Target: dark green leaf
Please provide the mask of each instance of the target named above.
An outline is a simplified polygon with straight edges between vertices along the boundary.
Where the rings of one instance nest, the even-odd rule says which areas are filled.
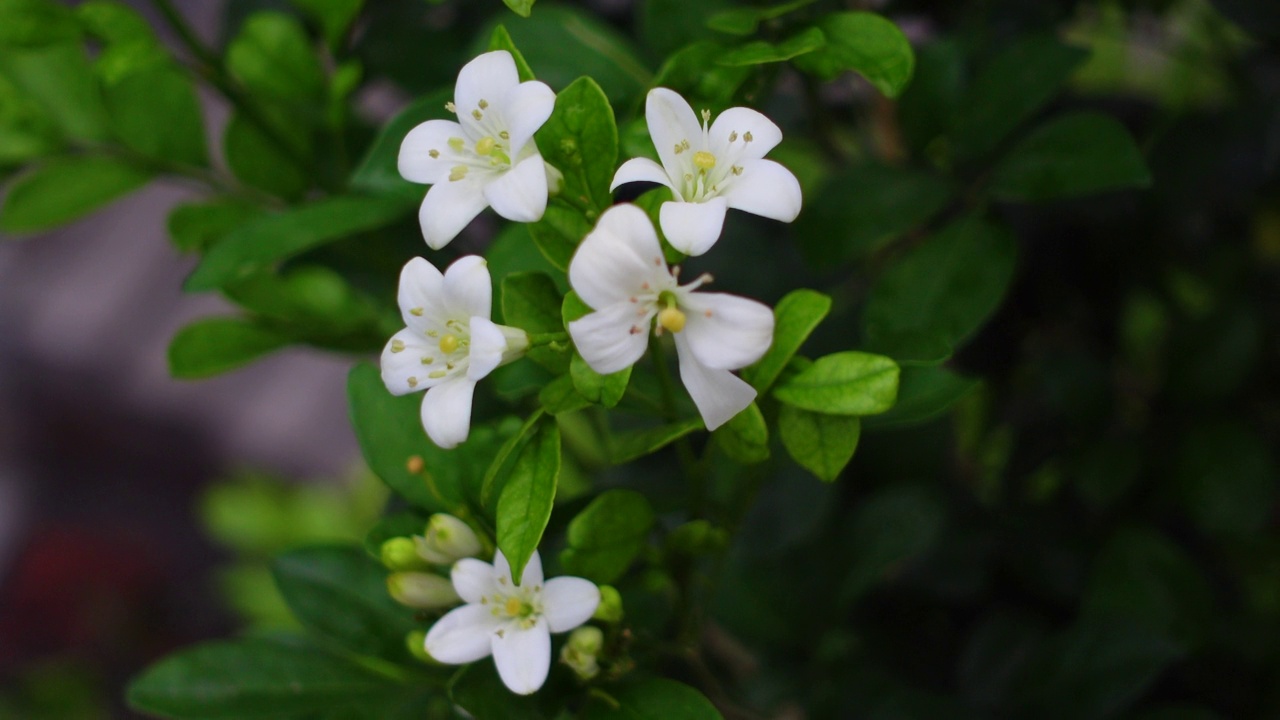
[[[292,4],[303,10],[319,24],[330,47],[337,49],[342,43],[343,39],[351,25],[361,10],[364,0],[291,0]]]
[[[1113,117],[1096,113],[1076,113],[1057,118],[1034,130],[1013,149],[996,167],[991,182],[991,191],[998,199],[1016,201],[1040,201],[1061,199],[1118,189],[1147,187],[1151,177],[1140,152],[1127,130]]]
[[[91,141],[106,141],[109,135],[108,120],[99,85],[82,47],[76,42],[29,49],[6,48],[0,54],[0,75],[4,75],[17,88],[43,108],[65,135],[72,138]]]
[[[786,61],[823,48],[827,43],[822,31],[815,27],[811,27],[796,34],[786,40],[776,44],[760,40],[754,41],[738,47],[722,55],[717,62],[725,66],[749,66]]]
[[[455,680],[450,687],[450,699],[476,720],[548,720],[549,716],[539,710],[539,695],[523,696],[514,694],[502,683],[491,663],[475,663],[464,669],[460,677]]]
[[[538,546],[550,517],[561,468],[561,446],[559,429],[553,418],[547,418],[540,422],[520,453],[498,500],[496,519],[498,547],[510,563],[513,581],[519,585],[524,567]]]
[[[151,174],[111,157],[86,155],[60,158],[49,161],[17,179],[9,189],[0,212],[0,231],[20,233],[47,230],[75,220],[140,187],[151,179]]]
[[[914,64],[914,54],[906,37],[896,25],[881,16],[866,12],[838,12],[826,16],[817,24],[826,37],[827,43],[822,49],[796,58],[795,64],[802,70],[827,80],[833,79],[842,73],[851,70],[861,75],[888,97],[897,97],[911,80]]]
[[[892,359],[882,356],[853,351],[848,351],[820,357],[812,366],[787,379],[774,389],[774,396],[784,403],[815,412],[845,415],[871,415],[887,411],[895,403],[898,387],[899,367]]]
[[[738,7],[718,12],[707,19],[706,24],[711,29],[728,34],[745,36],[754,34],[762,21],[776,18],[813,3],[816,0],[791,0],[793,1],[770,7]]]
[[[297,159],[247,117],[238,112],[233,113],[225,128],[223,138],[224,152],[228,166],[237,179],[248,185],[287,199],[299,199],[312,184],[312,179],[299,167]]]
[[[523,423],[518,431],[506,440],[493,458],[482,480],[480,497],[482,505],[488,508],[504,486],[519,455],[518,451],[522,449],[537,427],[537,423],[542,418],[543,410],[537,410]]]
[[[533,6],[536,0],[504,0],[504,3],[514,12],[522,17],[529,17]]]
[[[166,658],[147,669],[128,688],[128,702],[136,709],[166,717],[194,720],[243,720],[247,718],[277,717],[282,713],[299,713],[330,709],[338,704],[372,700],[396,689],[393,681],[351,661],[334,656],[311,644],[260,639],[247,639],[198,645]]]
[[[912,426],[932,420],[948,410],[957,402],[979,386],[982,381],[963,377],[939,366],[909,366],[903,368],[900,376],[898,396],[893,408],[882,414],[864,419],[867,429],[880,429]]]
[[[377,194],[401,194],[416,198],[424,197],[426,190],[425,186],[410,182],[402,178],[398,170],[398,157],[401,144],[408,132],[421,123],[434,119],[451,119],[452,115],[444,107],[453,95],[453,89],[449,88],[431,93],[414,101],[382,127],[349,180],[349,187],[353,190]]]
[[[590,406],[593,402],[582,396],[576,389],[573,380],[569,374],[564,374],[547,384],[539,393],[539,402],[548,413],[555,415],[579,410]]]
[[[717,60],[730,49],[719,43],[707,40],[689,45],[670,56],[660,69],[654,81],[654,85],[671,88],[693,101],[701,100],[714,108],[723,108],[731,106],[736,93],[754,71],[750,66],[731,67],[719,65]]]
[[[508,275],[523,272],[538,272],[550,275],[555,282],[557,290],[562,293],[569,289],[564,273],[550,263],[532,240],[525,223],[508,223],[497,235],[484,253],[491,276],[497,278],[504,278]],[[500,300],[494,307],[501,307]]]
[[[961,104],[966,72],[965,60],[960,43],[953,39],[939,38],[928,44],[917,48],[917,63],[911,83],[898,100],[898,110],[904,138],[915,153],[925,157],[941,168],[951,165],[952,143],[945,138],[951,131]]]
[[[629,490],[610,490],[600,495],[570,522],[567,532],[568,547],[559,555],[561,562],[568,573],[586,578],[600,584],[612,583],[623,574],[645,546],[647,535],[654,521],[653,509],[643,495]]]
[[[690,433],[705,428],[701,417],[695,417],[674,423],[646,430],[619,433],[612,436],[610,446],[610,459],[615,464],[622,464],[651,453]]]
[[[971,216],[951,224],[890,266],[872,288],[864,310],[864,321],[870,348],[901,360],[936,361],[946,358],[953,347],[977,329],[997,307],[1013,275],[1016,249],[1012,235],[1003,228]]]
[[[796,462],[826,483],[834,481],[853,457],[860,437],[861,423],[860,418],[844,415],[834,415],[814,412],[784,404],[780,409],[778,421],[778,431],[783,444]]]
[[[775,330],[772,344],[764,356],[754,364],[743,370],[742,376],[761,394],[768,391],[791,359],[830,310],[832,300],[827,296],[809,289],[799,289],[783,297],[775,307]]]
[[[946,522],[946,507],[933,490],[922,486],[898,485],[880,491],[864,502],[857,511],[851,523],[845,544],[853,553],[848,572],[840,592],[842,599],[849,601],[860,596],[889,572],[899,570],[903,564],[923,554],[933,546]]]
[[[606,407],[615,407],[624,395],[631,377],[631,366],[605,376],[593,371],[575,350],[570,365],[570,376],[578,393],[592,402],[602,404]],[[588,314],[593,311],[571,290],[565,296],[561,311],[564,326]]]
[[[168,63],[144,67],[107,82],[104,89],[113,130],[129,147],[149,157],[191,165],[204,165],[208,162],[201,111],[193,85],[179,68]]]
[[[585,218],[590,223],[612,204],[612,194],[609,189],[616,164],[618,149],[617,127],[609,100],[596,82],[587,76],[576,80],[557,95],[552,115],[536,134],[537,144],[545,160],[564,174],[564,185],[561,192],[573,204],[588,208]]]
[[[530,234],[537,247],[551,264],[562,271],[567,269],[578,244],[592,230],[593,224],[584,217],[582,212],[552,200],[548,205],[543,217],[539,222],[527,225]]]
[[[616,689],[610,688],[610,696],[619,703],[615,706],[598,698],[592,698],[586,713],[587,720],[722,720],[722,716],[711,702],[695,689],[674,681],[658,678],[650,678]]]
[[[50,0],[0,0],[0,47],[33,47],[79,40],[81,31],[73,12],[64,4]]]
[[[712,435],[728,456],[738,463],[753,464],[763,462],[770,457],[768,427],[758,405],[754,402],[723,425],[715,430]]]
[[[64,149],[65,141],[53,120],[42,108],[0,73],[0,168],[18,167],[58,153]],[[4,171],[4,180],[11,173]]]
[[[505,26],[497,25],[490,36],[489,51],[504,50],[511,54],[517,68],[520,81],[524,82],[536,79],[535,75],[525,59],[516,46]]]
[[[279,12],[263,11],[253,14],[243,23],[238,34],[227,47],[226,62],[228,71],[253,94],[267,100],[276,100],[299,106],[317,104],[323,99],[325,81],[322,68],[303,27],[291,16]]]
[[[402,217],[408,209],[402,199],[339,196],[324,199],[298,208],[267,216],[238,228],[213,248],[183,285],[186,290],[195,291],[215,289],[303,252],[355,233],[385,226]]]
[[[272,570],[278,589],[295,616],[308,630],[357,654],[378,656],[391,660],[408,660],[403,637],[416,628],[412,611],[396,603],[386,591],[386,571],[359,547],[305,547],[277,556],[272,562]]]
[[[1254,429],[1238,422],[1207,422],[1194,428],[1180,441],[1175,475],[1176,487],[1186,513],[1204,531],[1223,537],[1251,537],[1264,530],[1271,518],[1276,497],[1276,469],[1266,443]]]
[[[537,272],[522,272],[506,276],[501,282],[501,304],[505,324],[523,329],[530,334],[564,332],[564,326],[561,317],[562,298],[555,283],[548,274]],[[560,374],[568,370],[569,354],[546,346],[530,348],[527,356],[553,373]]]
[[[289,337],[237,317],[210,317],[192,323],[179,330],[170,343],[168,350],[169,373],[177,378],[188,379],[204,378],[233,370],[289,344]]]
[[[220,199],[203,203],[190,203],[177,206],[171,212],[168,218],[168,231],[174,245],[181,251],[205,253],[215,244],[236,229],[260,217],[264,211],[256,205],[232,199]]]

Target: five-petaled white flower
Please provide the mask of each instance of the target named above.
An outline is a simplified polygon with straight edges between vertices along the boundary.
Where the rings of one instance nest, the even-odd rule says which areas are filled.
[[[396,396],[426,389],[421,410],[422,423],[428,436],[441,448],[452,448],[466,440],[469,430],[474,384],[500,365],[518,358],[528,345],[528,335],[522,330],[495,324],[489,320],[491,309],[491,278],[484,259],[478,256],[463,256],[448,267],[444,274],[422,258],[413,258],[403,268],[397,297],[406,328],[392,336],[381,356],[381,376],[388,390]]]
[[[414,127],[402,142],[398,162],[400,174],[412,182],[432,184],[418,214],[426,243],[435,250],[445,246],[485,208],[491,206],[501,217],[520,222],[535,222],[543,216],[548,198],[547,168],[533,140],[534,133],[545,123],[554,108],[555,94],[545,83],[534,81],[520,82],[515,62],[507,51],[494,51],[480,55],[461,69],[455,86],[454,101],[446,105],[461,121],[431,120]]]
[[[425,642],[426,651],[439,662],[453,664],[474,662],[492,654],[499,674],[505,685],[516,694],[531,694],[542,686],[548,674],[551,657],[550,633],[566,632],[581,625],[591,618],[600,601],[600,590],[590,581],[575,577],[558,577],[544,582],[540,557],[535,550],[524,569],[520,586],[514,584],[507,559],[498,550],[492,565],[476,559],[462,559],[452,567],[453,588],[467,604],[446,613],[428,632]]]
[[[655,231],[647,215],[634,205],[614,205],[602,215],[595,229],[582,241],[569,267],[569,282],[583,301],[595,311],[567,325],[577,350],[592,369],[605,375],[632,365],[645,353],[652,319],[657,318],[657,332],[669,331],[673,334],[679,360],[680,375],[708,429],[715,429],[747,407],[757,395],[753,388],[730,372],[757,361],[771,344],[774,326],[773,312],[761,303],[729,294],[694,292],[711,278],[707,274],[686,285],[678,285],[679,268],[668,269]]]
[[[649,91],[646,103],[646,123],[662,164],[641,157],[628,160],[616,171],[610,190],[628,182],[646,181],[667,185],[675,197],[661,206],[659,224],[671,245],[687,255],[701,255],[712,247],[721,234],[728,207],[790,223],[801,210],[801,189],[795,176],[779,163],[762,158],[782,140],[781,130],[758,111],[742,107],[731,108],[721,113],[709,127],[710,112],[703,109],[701,125],[689,104],[678,94],[664,87]]]

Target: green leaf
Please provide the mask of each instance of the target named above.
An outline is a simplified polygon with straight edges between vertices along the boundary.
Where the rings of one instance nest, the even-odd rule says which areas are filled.
[[[144,185],[152,178],[150,174],[124,162],[110,157],[85,155],[52,159],[19,177],[10,187],[0,210],[0,230],[12,233],[23,233],[47,230],[75,220]]]
[[[213,290],[304,252],[355,233],[383,227],[403,217],[408,209],[403,199],[339,196],[322,199],[303,206],[267,216],[238,228],[213,247],[183,286],[188,291]]]
[[[501,282],[501,304],[505,324],[522,329],[531,334],[541,333],[564,332],[560,311],[562,299],[556,284],[549,275],[539,272],[522,272],[506,276]],[[528,357],[555,374],[565,373],[569,365],[569,356],[567,352],[558,351],[548,346],[532,347],[527,353]]]
[[[592,370],[575,350],[570,363],[569,371],[576,390],[584,397],[594,403],[599,403],[611,408],[616,406],[624,395],[630,380],[631,366],[605,376]],[[561,308],[563,325],[566,329],[568,324],[590,313],[592,309],[581,300],[575,292],[570,291],[565,297]]]
[[[531,15],[532,7],[537,0],[504,0],[504,3],[514,12],[522,17],[528,18]]]
[[[543,410],[536,410],[527,418],[518,431],[509,438],[500,448],[487,469],[481,484],[480,500],[483,506],[488,507],[504,486],[513,465],[513,461],[520,456],[518,452],[532,435],[543,414]]]
[[[312,179],[298,165],[298,161],[257,125],[238,112],[234,112],[227,124],[223,136],[224,155],[229,168],[238,180],[248,185],[289,200],[299,199],[312,184]],[[291,136],[300,139],[301,134]]]
[[[1068,198],[1113,190],[1148,187],[1152,179],[1140,152],[1129,132],[1115,118],[1097,113],[1083,112],[1058,117],[1031,132],[994,169],[990,188],[993,195],[1001,200],[1034,202]]]
[[[1031,36],[1022,38],[992,58],[979,72],[957,107],[958,115],[955,119],[954,145],[957,155],[966,158],[980,157],[995,149],[1000,142],[1054,97],[1073,72],[1089,55],[1086,51],[1062,44],[1052,36]]]
[[[696,690],[688,686],[674,681],[658,678],[650,678],[615,689],[610,687],[610,694],[617,704],[613,704],[593,696],[586,708],[585,720],[722,720],[721,714],[709,700]]]
[[[378,348],[385,340],[380,330],[378,311],[374,304],[361,294],[337,271],[322,265],[294,265],[280,273],[262,272],[229,284],[222,290],[228,298],[264,319],[280,321],[289,333],[308,342],[338,349],[364,350]]]
[[[964,377],[938,366],[909,366],[902,368],[897,399],[893,408],[882,414],[865,419],[865,427],[877,430],[913,426],[932,420],[947,411],[957,402],[981,385],[981,381]]]
[[[173,243],[180,251],[205,253],[215,244],[236,229],[262,216],[264,211],[256,205],[235,199],[224,198],[207,202],[181,204],[172,210],[168,218],[168,232]]]
[[[109,137],[108,119],[99,85],[82,47],[78,42],[29,49],[6,48],[0,55],[0,73],[25,94],[43,108],[66,136],[76,139],[91,141],[106,141]]]
[[[740,464],[754,464],[763,462],[770,457],[768,426],[757,404],[753,401],[749,406],[713,432],[712,436],[729,457]]]
[[[946,511],[944,503],[931,488],[914,485],[896,485],[877,492],[861,504],[848,527],[843,546],[852,549],[853,555],[848,564],[848,573],[840,590],[840,598],[847,602],[857,598],[890,573],[901,572],[904,564],[922,555],[936,543],[946,522]]]
[[[291,0],[293,5],[303,10],[319,24],[330,47],[336,49],[341,45],[345,35],[362,8],[365,0]]]
[[[539,393],[539,401],[547,413],[555,415],[576,411],[590,406],[592,402],[580,394],[576,389],[572,377],[568,374],[564,374],[547,384]]]
[[[405,635],[417,627],[411,610],[396,603],[387,592],[385,570],[358,547],[333,546],[303,548],[279,555],[272,561],[272,571],[278,589],[295,616],[308,630],[357,654],[372,655],[396,661],[408,660],[404,642]]]
[[[775,329],[773,341],[769,349],[759,361],[743,370],[742,375],[761,395],[767,392],[808,337],[828,313],[831,307],[830,297],[809,289],[798,289],[783,297],[774,308],[775,320]]]
[[[976,216],[954,222],[892,264],[873,286],[865,306],[863,317],[870,349],[891,355],[901,361],[937,361],[946,357],[954,346],[978,329],[999,304],[1013,276],[1016,248],[1012,234],[1003,227],[987,223]]]
[[[376,194],[398,194],[421,199],[425,194],[425,186],[403,179],[398,170],[398,159],[401,143],[410,130],[427,120],[452,118],[445,108],[445,104],[452,97],[453,89],[449,88],[434,92],[415,100],[382,127],[349,180],[349,189]]]
[[[614,464],[619,465],[651,453],[695,431],[705,427],[700,416],[646,430],[615,434],[611,437],[610,448],[610,459]]]
[[[15,168],[58,153],[64,149],[65,140],[51,117],[35,102],[0,73],[0,168]],[[7,176],[9,171],[2,173]]]
[[[162,716],[195,720],[238,720],[333,709],[334,705],[369,701],[396,689],[392,680],[352,661],[332,655],[309,643],[263,639],[245,639],[207,643],[191,647],[155,663],[134,680],[128,690],[128,702],[134,709]]]
[[[1175,486],[1185,512],[1198,527],[1216,537],[1253,538],[1267,527],[1277,495],[1276,487],[1277,471],[1267,444],[1254,429],[1240,422],[1210,420],[1194,427],[1179,441],[1175,477]]]
[[[72,10],[63,4],[49,0],[0,0],[0,47],[32,47],[80,40],[81,29]]]
[[[587,578],[598,584],[612,583],[622,575],[645,546],[648,533],[654,522],[654,515],[650,504],[642,494],[628,490],[610,490],[600,495],[569,523],[567,531],[568,546],[559,557],[567,573]]]
[[[302,25],[294,17],[274,11],[261,11],[250,15],[241,26],[239,32],[226,48],[226,69],[254,95],[266,100],[281,101],[294,106],[318,106],[323,101],[325,80],[322,68]]]
[[[725,66],[748,66],[787,61],[802,55],[816,51],[824,47],[827,41],[822,31],[814,26],[806,29],[779,43],[775,44],[760,40],[754,41],[738,47],[720,56],[717,62]]]
[[[780,408],[778,420],[778,431],[784,446],[796,462],[826,483],[834,481],[853,457],[860,437],[861,422],[858,417],[817,413],[784,404]]]
[[[524,82],[536,79],[530,66],[518,49],[505,26],[499,25],[494,28],[490,38],[488,49],[492,51],[497,50],[504,50],[511,54],[517,68],[520,82]],[[528,4],[532,6],[532,1]]]
[[[754,34],[762,21],[776,18],[813,3],[816,0],[791,0],[793,1],[770,7],[738,7],[717,12],[706,20],[706,25],[711,29],[728,34],[745,36]]]
[[[796,407],[821,413],[845,415],[871,415],[884,412],[893,406],[897,396],[899,367],[891,358],[852,350],[825,356],[816,360],[813,365],[786,380],[774,389],[774,396],[782,402]]]
[[[866,163],[854,167],[830,179],[810,202],[796,224],[798,242],[806,260],[815,268],[827,268],[863,258],[926,222],[945,207],[953,196],[952,184],[936,174]]]
[[[857,72],[889,98],[897,97],[911,80],[914,67],[914,54],[906,37],[895,24],[876,14],[865,12],[838,12],[825,16],[818,25],[828,41],[822,49],[796,58],[795,64],[802,70],[825,80],[830,80],[849,70]]]
[[[616,165],[618,149],[617,126],[609,100],[596,82],[589,77],[581,77],[558,93],[552,115],[536,134],[538,147],[545,161],[560,170],[564,177],[563,195],[573,204],[587,207],[585,219],[591,222],[614,202],[609,188]]]
[[[289,344],[290,337],[237,317],[211,317],[196,321],[179,330],[169,345],[168,358],[170,374],[176,378],[189,379],[204,378],[233,370]]]
[[[114,133],[127,145],[145,156],[184,164],[200,166],[208,163],[202,114],[193,85],[184,73],[174,65],[168,63],[140,68],[105,83],[104,94]]]
[[[499,497],[496,517],[498,546],[511,565],[513,582],[519,584],[524,567],[538,546],[550,517],[561,468],[561,446],[558,426],[552,418],[541,421],[517,458],[510,476]]]
[[[754,72],[750,66],[723,66],[718,64],[719,58],[731,50],[720,43],[708,40],[694,43],[670,55],[659,71],[653,82],[654,86],[668,87],[695,101],[701,99],[712,107],[722,108],[732,106],[736,93]],[[645,130],[641,117],[639,127]],[[644,137],[652,148],[646,132]]]
[[[459,676],[449,686],[450,700],[477,720],[551,720],[539,708],[538,695],[524,696],[513,694],[501,681],[491,663],[474,663],[462,669]]]
[[[554,201],[549,203],[542,219],[538,222],[527,225],[532,239],[544,256],[553,266],[562,271],[567,269],[578,244],[593,229],[593,223],[587,220],[580,211]]]
[[[507,275],[523,272],[541,272],[550,275],[555,282],[558,291],[563,292],[569,289],[564,273],[551,264],[532,241],[525,223],[509,223],[503,227],[486,250],[484,254],[491,276],[504,279]],[[496,307],[502,307],[500,301]]]

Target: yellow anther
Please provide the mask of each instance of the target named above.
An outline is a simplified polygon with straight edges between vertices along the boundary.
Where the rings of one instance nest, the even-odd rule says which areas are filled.
[[[451,101],[445,103],[445,107],[448,112],[456,114],[457,108],[455,104]]]
[[[743,135],[743,140],[748,143],[753,141],[752,133],[749,131]]]
[[[485,99],[479,99],[478,105],[481,110],[488,108],[489,104]]]
[[[475,147],[475,152],[479,155],[486,156],[492,153],[497,142],[491,136],[486,136],[477,141]]]
[[[412,376],[408,378],[408,384],[410,388],[415,388],[418,384],[418,379]]]
[[[429,149],[429,156],[434,159],[439,158],[440,154],[438,150],[434,149]]]
[[[709,122],[711,117],[711,111],[705,108],[700,112],[704,122]]]
[[[728,139],[731,143],[736,141],[738,137],[738,133],[735,131],[731,131],[731,132]]]
[[[440,338],[439,345],[441,351],[446,354],[451,354],[457,350],[460,344],[459,340],[456,335],[447,334]]]
[[[733,166],[732,171],[733,175],[737,176],[742,174],[743,170],[743,166]]]
[[[457,137],[450,137],[447,142],[450,148],[457,152],[461,152],[464,148],[465,142],[463,138]]]
[[[425,333],[426,337],[435,338],[439,336],[439,332],[435,330],[429,330]]]
[[[674,147],[674,153],[679,154],[683,152],[684,148],[683,143],[677,143]]]
[[[515,616],[520,614],[523,607],[522,601],[516,597],[509,597],[506,601],[504,609],[507,615],[511,616]]]
[[[478,109],[472,111],[472,115],[475,120],[480,121],[483,117],[483,113]]]
[[[421,317],[424,313],[424,309],[421,307],[414,307],[409,310],[410,314],[416,317]]]
[[[700,170],[709,170],[715,167],[716,163],[716,158],[712,153],[705,151],[697,151],[694,156],[694,163]]]
[[[499,136],[501,139],[506,140],[510,139],[510,133],[504,130],[500,131]]]
[[[464,179],[468,171],[467,166],[459,165],[452,168],[448,179],[451,181],[458,181]]]
[[[447,371],[441,370],[430,372],[428,376],[431,379],[438,379],[443,378],[447,375]]]
[[[431,365],[434,361],[434,357],[424,356],[421,359],[421,364],[426,365]]]
[[[405,345],[403,341],[399,339],[393,339],[391,342],[391,352],[395,353],[399,353],[405,349]]]
[[[658,322],[661,327],[673,333],[677,333],[684,329],[686,321],[686,315],[676,307],[668,307],[659,312],[658,317]]]

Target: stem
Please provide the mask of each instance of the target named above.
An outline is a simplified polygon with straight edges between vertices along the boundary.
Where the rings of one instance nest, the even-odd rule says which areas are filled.
[[[533,334],[528,334],[530,348],[538,347],[551,344],[558,342],[566,342],[569,338],[568,332],[553,332]]]
[[[675,422],[679,417],[673,380],[664,356],[661,351],[659,336],[651,335],[649,346],[649,352],[661,388],[663,404],[663,415],[666,422]],[[704,495],[702,474],[699,469],[696,457],[686,437],[681,437],[675,443],[682,469],[690,485],[692,500],[691,506],[694,517],[701,517],[702,501]]]

